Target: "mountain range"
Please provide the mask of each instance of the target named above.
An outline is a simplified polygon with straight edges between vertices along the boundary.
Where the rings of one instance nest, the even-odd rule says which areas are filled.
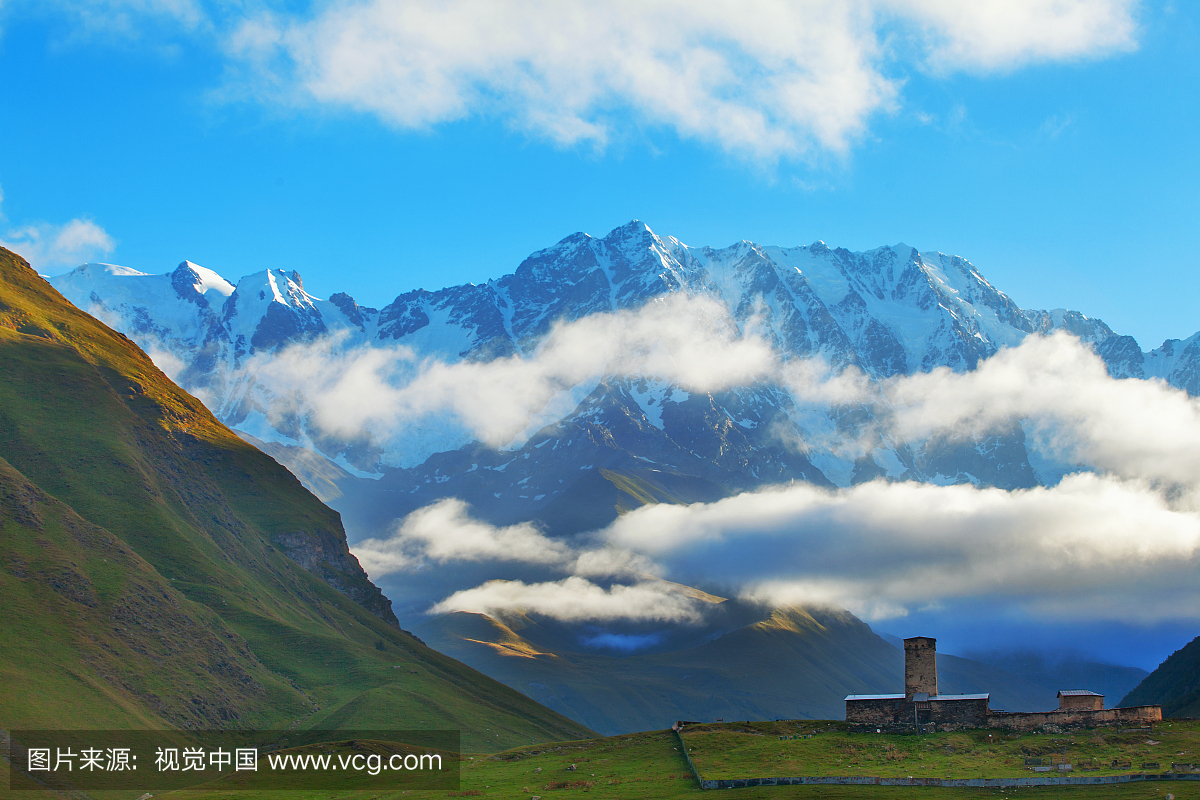
[[[1077,311],[1022,310],[964,259],[898,245],[855,253],[818,242],[806,247],[767,247],[744,241],[723,249],[688,246],[634,221],[600,238],[578,233],[528,257],[511,273],[484,284],[406,291],[380,310],[359,305],[343,292],[322,300],[308,293],[297,270],[266,270],[231,281],[186,260],[169,274],[150,275],[114,265],[88,264],[50,281],[72,302],[131,338],[238,434],[292,470],[306,486],[340,512],[352,542],[388,531],[396,519],[444,498],[464,499],[475,517],[498,525],[531,520],[552,536],[566,537],[597,529],[641,504],[710,501],[769,484],[796,481],[839,487],[878,478],[1021,488],[1053,483],[1070,466],[1051,463],[1029,450],[1021,424],[979,437],[945,436],[912,443],[879,437],[866,454],[848,455],[839,443],[855,437],[866,410],[833,402],[805,403],[774,382],[697,392],[661,378],[605,370],[557,387],[557,394],[502,442],[488,441],[449,409],[414,416],[394,425],[331,426],[315,390],[324,369],[367,355],[382,359],[399,387],[424,365],[484,365],[536,359],[559,326],[682,298],[706,300],[727,313],[728,337],[758,336],[785,360],[811,359],[879,381],[943,367],[962,372],[1031,335],[1067,331],[1091,346],[1114,377],[1159,378],[1194,395],[1200,392],[1200,334],[1143,352],[1136,341]],[[729,601],[702,630],[659,632],[560,623],[535,616],[423,615],[432,602],[482,577],[469,569],[442,568],[385,579],[382,584],[406,624],[431,644],[592,728],[612,733],[657,723],[658,716],[835,715],[839,692],[895,690],[899,653],[846,612],[817,609],[752,610]],[[996,702],[1011,710],[1049,707],[1057,682],[1079,675],[1111,681],[1112,703],[1142,676],[1110,665],[1081,665],[1066,673],[1029,675],[963,659],[951,681],[967,692],[999,687]],[[775,678],[755,677],[761,692],[748,691],[744,657],[775,665]],[[620,697],[653,697],[653,719]],[[631,652],[610,646],[616,640],[643,642]]]
[[[231,283],[212,271],[185,261],[169,274],[149,275],[114,265],[86,264],[51,281],[66,298],[132,338],[227,424],[262,441],[311,448],[355,476],[390,477],[412,497],[386,511],[393,517],[445,495],[467,499],[486,517],[555,517],[554,502],[572,488],[554,476],[565,470],[644,470],[648,463],[732,490],[795,479],[841,486],[878,475],[944,482],[967,481],[1010,488],[1051,481],[1027,456],[1018,431],[991,446],[881,442],[868,459],[847,460],[813,434],[838,427],[840,409],[801,415],[795,401],[772,385],[699,394],[659,381],[604,373],[563,389],[567,397],[499,447],[479,448],[477,433],[443,413],[384,430],[362,429],[351,437],[323,426],[303,388],[283,384],[265,366],[289,346],[320,341],[334,356],[361,348],[409,348],[413,357],[451,364],[534,354],[554,324],[637,307],[671,296],[709,297],[727,310],[741,333],[751,329],[786,358],[819,357],[835,369],[853,366],[875,380],[943,367],[961,371],[1032,334],[1066,330],[1091,345],[1116,377],[1157,377],[1192,394],[1200,393],[1200,343],[1195,335],[1143,353],[1136,341],[1077,311],[1022,310],[961,257],[919,252],[904,244],[856,253],[817,242],[807,247],[767,247],[744,241],[722,249],[689,246],[634,221],[598,238],[578,233],[526,258],[514,272],[483,284],[403,292],[381,310],[362,306],[342,292],[321,300],[306,292],[298,271],[264,270]],[[807,443],[801,450],[786,445],[781,426]],[[553,456],[537,449],[547,437],[554,437]],[[598,486],[594,473],[578,478]]]

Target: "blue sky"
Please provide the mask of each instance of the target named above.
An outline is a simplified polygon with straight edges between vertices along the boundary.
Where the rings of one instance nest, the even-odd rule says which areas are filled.
[[[1200,260],[1193,242],[1200,212],[1198,4],[1149,0],[759,0],[755,3],[593,0],[346,0],[306,3],[271,0],[0,0],[0,240],[52,275],[93,259],[164,273],[186,258],[235,279],[266,268],[298,269],[316,296],[347,290],[362,304],[381,306],[403,291],[491,279],[514,269],[524,256],[580,229],[598,235],[635,217],[690,244],[808,244],[817,239],[857,250],[898,243],[963,255],[1024,308],[1074,307],[1136,337],[1145,349],[1199,331]],[[1114,624],[1041,626],[1043,639],[1082,648],[1136,638],[1137,663],[1148,668],[1195,632],[1187,622],[1133,628]],[[956,607],[921,611],[906,623],[940,630],[948,651],[985,647],[985,636],[1026,636],[1025,618],[983,627]]]
[[[862,0],[858,14],[823,9],[751,19],[746,30],[728,31],[720,2],[640,13],[608,9],[603,19],[528,21],[532,2],[493,5],[499,18],[479,24],[467,0],[446,4],[440,17],[411,20],[386,0],[324,4],[208,4],[191,0],[97,0],[51,4],[10,0],[0,5],[0,192],[0,238],[56,273],[89,258],[164,273],[185,257],[233,278],[268,267],[298,268],[315,295],[346,290],[364,304],[381,305],[407,289],[482,280],[511,271],[525,255],[580,229],[598,235],[634,217],[690,244],[726,245],[743,238],[766,244],[828,243],[857,250],[901,242],[964,255],[1023,307],[1071,307],[1136,336],[1145,349],[1200,330],[1195,233],[1200,210],[1198,17],[1195,4],[1098,0],[1065,4],[1074,19],[1053,18],[1042,0],[993,4],[991,19],[960,20],[941,0]],[[630,67],[604,61],[630,58],[626,50],[656,54]],[[396,61],[415,49],[435,67]],[[802,91],[789,95],[778,83],[798,77]],[[55,247],[55,239],[73,219],[80,223]],[[436,41],[447,32],[462,48]]]

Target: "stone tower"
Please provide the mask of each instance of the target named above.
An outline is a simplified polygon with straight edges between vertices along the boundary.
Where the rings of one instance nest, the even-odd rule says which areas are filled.
[[[905,656],[905,697],[911,700],[915,693],[926,693],[931,696],[937,694],[936,639],[927,637],[913,637],[904,640]]]

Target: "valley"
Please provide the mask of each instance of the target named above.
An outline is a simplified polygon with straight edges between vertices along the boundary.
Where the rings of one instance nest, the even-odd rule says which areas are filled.
[[[398,371],[375,387],[398,398],[432,369],[504,369],[550,357],[562,325],[698,297],[711,305],[680,305],[683,315],[730,310],[720,342],[758,337],[791,364],[811,359],[879,381],[938,368],[962,371],[1032,335],[1066,331],[1095,350],[1113,377],[1159,377],[1190,392],[1199,352],[1190,338],[1144,354],[1133,340],[1076,311],[1022,311],[962,259],[896,246],[858,254],[816,243],[808,248],[763,247],[746,241],[724,249],[690,247],[634,221],[599,239],[579,233],[527,258],[514,272],[486,284],[407,292],[381,310],[361,307],[343,293],[321,300],[307,292],[297,271],[265,272],[233,282],[188,261],[168,275],[146,275],[120,267],[89,264],[53,281],[71,300],[133,337],[243,438],[288,467],[315,494],[339,512],[352,548],[389,540],[405,515],[454,499],[475,520],[498,527],[530,524],[569,549],[590,548],[596,532],[637,508],[714,502],[769,485],[796,481],[834,489],[878,479],[1022,490],[1053,483],[1073,465],[1054,461],[1018,422],[976,435],[945,431],[913,442],[873,430],[889,410],[870,403],[844,405],[807,399],[776,379],[702,393],[663,379],[613,373],[557,375],[500,439],[473,419],[468,397],[357,427],[331,423],[326,395],[339,391],[347,366],[367,357]],[[534,585],[561,577],[561,566],[526,561],[495,566],[462,558],[372,574],[406,625],[427,643],[597,731],[615,734],[655,728],[672,718],[835,718],[846,693],[882,691],[896,682],[898,651],[845,611],[805,607],[775,610],[717,596],[720,586],[653,583],[662,593],[686,597],[703,619],[684,625],[622,620],[565,622],[537,612],[470,610],[427,616],[431,604],[475,586]],[[1110,704],[1118,701],[1146,672],[1088,663],[1053,678],[1027,676],[979,661],[946,658],[948,677],[965,691],[991,689],[1000,708],[1032,710],[1071,676],[1112,682]]]

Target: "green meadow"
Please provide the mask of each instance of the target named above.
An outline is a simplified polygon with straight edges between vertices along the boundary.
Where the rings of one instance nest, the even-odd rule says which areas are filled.
[[[1023,763],[1027,751],[1045,758],[1064,752],[1077,760],[1123,754],[1127,758],[1153,758],[1169,768],[1170,762],[1193,754],[1200,743],[1200,722],[1167,722],[1152,731],[1086,731],[1076,735],[1030,734],[988,743],[985,731],[921,736],[886,736],[847,733],[843,723],[809,723],[740,723],[698,726],[682,735],[690,748],[698,742],[694,758],[704,777],[840,774],[890,774],[975,777],[1030,776]],[[217,789],[168,792],[155,796],[175,800],[269,800],[412,800],[460,797],[566,800],[570,798],[629,800],[701,797],[701,793],[672,732],[656,731],[615,737],[525,746],[492,754],[463,754],[458,791],[340,791],[237,792]],[[791,798],[953,799],[1003,797],[1126,800],[1200,797],[1200,783],[1175,780],[1105,786],[974,789],[853,786],[788,786],[706,791],[705,796],[735,800],[784,800]],[[777,731],[788,728],[817,732],[812,739],[779,740]],[[63,800],[64,794],[27,792],[16,795],[30,800]],[[95,800],[135,800],[136,793],[94,793]],[[1113,774],[1106,770],[1070,774]]]
[[[1193,721],[1167,721],[1150,729],[1101,728],[1061,733],[978,730],[918,735],[852,733],[844,722],[787,721],[694,726],[681,734],[696,768],[705,779],[800,776],[855,776],[965,778],[1014,778],[1039,776],[1026,761],[1040,760],[1042,766],[1051,766],[1050,775],[1100,776],[1141,772],[1145,763],[1147,772],[1167,772],[1173,763],[1200,763],[1200,723]],[[1072,764],[1071,771],[1058,771],[1057,763]],[[1113,760],[1130,765],[1113,769]]]

